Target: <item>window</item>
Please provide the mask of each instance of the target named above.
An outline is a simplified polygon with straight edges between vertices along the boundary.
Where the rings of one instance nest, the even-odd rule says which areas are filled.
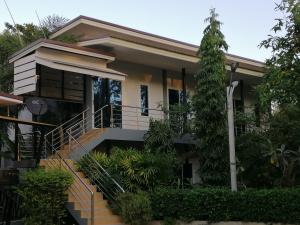
[[[184,94],[182,90],[169,89],[168,91],[169,97],[169,106],[176,105],[180,104],[184,102],[183,98],[184,98],[183,94]]]
[[[140,89],[141,105],[141,115],[144,116],[148,116],[149,114],[149,109],[148,111],[149,106],[148,95],[148,86],[144,85],[141,85]]]
[[[244,101],[235,99],[233,100],[234,112],[235,118],[237,118],[239,113],[242,113],[244,111],[244,107],[243,102]],[[236,136],[240,136],[241,134],[245,133],[245,131],[246,127],[244,122],[235,122],[235,134]]]

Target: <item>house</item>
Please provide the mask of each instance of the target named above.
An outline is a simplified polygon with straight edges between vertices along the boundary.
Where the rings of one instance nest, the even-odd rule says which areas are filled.
[[[26,107],[19,113],[19,118],[36,120],[44,123],[57,125],[56,129],[46,130],[42,158],[46,158],[54,153],[58,153],[61,159],[68,159],[77,160],[92,150],[98,150],[109,151],[112,145],[142,145],[144,136],[149,126],[150,118],[161,120],[169,116],[161,109],[188,101],[193,94],[195,88],[194,75],[198,68],[198,46],[91,18],[80,15],[53,33],[49,39],[40,39],[12,55],[9,62],[14,64],[14,93],[33,103],[38,99],[48,106],[47,112],[33,115]],[[255,109],[256,98],[253,90],[255,86],[259,84],[264,73],[264,63],[254,60],[226,53],[226,62],[227,76],[230,77],[230,65],[234,62],[238,62],[239,66],[232,78],[240,83],[234,94],[235,107],[245,111]],[[186,162],[185,168],[188,177],[192,178],[193,183],[200,182],[196,172],[200,166],[197,159],[192,155],[181,155]],[[188,136],[175,140],[179,148],[191,143]],[[76,38],[76,43],[70,44],[59,41],[67,37]],[[21,127],[21,132],[25,133],[32,128],[28,127]],[[83,181],[76,175],[79,183]],[[22,151],[19,157],[22,159]]]

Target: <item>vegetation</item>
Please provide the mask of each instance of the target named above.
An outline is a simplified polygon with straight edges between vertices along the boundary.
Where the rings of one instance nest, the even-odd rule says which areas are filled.
[[[295,104],[299,105],[300,99],[300,60],[299,56],[300,52],[300,2],[297,0],[282,0],[282,2],[276,6],[276,10],[281,11],[284,17],[276,19],[277,23],[272,29],[274,33],[273,35],[269,35],[269,38],[263,41],[260,46],[273,50],[271,58],[266,61],[267,67],[267,71],[261,84],[258,89],[260,96],[261,104],[265,109],[269,107],[271,103],[275,104],[279,106],[283,106],[286,104]]]
[[[63,219],[66,215],[65,204],[67,200],[67,196],[66,191],[72,183],[72,176],[66,172],[61,170],[52,170],[46,171],[42,169],[37,169],[32,171],[29,171],[23,174],[22,179],[22,183],[17,192],[20,196],[22,200],[22,208],[25,215],[25,225],[33,225],[31,224],[39,225],[58,225],[63,223]]]
[[[201,188],[185,190],[179,189],[166,189],[159,189],[152,193],[151,193],[150,197],[152,204],[153,216],[155,220],[162,220],[165,218],[171,218],[179,220],[194,221],[194,220],[223,221],[272,222],[291,223],[300,223],[300,214],[299,210],[300,204],[300,189],[266,189],[256,190],[248,189],[244,191],[236,192],[232,192],[228,189],[208,188]]]
[[[78,161],[79,170],[81,170],[91,177],[96,176],[92,174],[97,174],[97,171],[93,171],[93,167],[90,166],[90,161],[88,157],[92,157],[98,161],[125,189],[126,191],[135,192],[140,190],[147,191],[153,190],[157,186],[170,184],[174,178],[174,156],[166,153],[154,153],[138,151],[134,149],[124,149],[114,148],[111,155],[109,157],[104,153],[93,153],[89,156],[84,157]]]
[[[152,217],[152,212],[151,203],[149,199],[147,194],[143,192],[139,192],[135,194],[131,193],[126,193],[119,195],[118,200],[118,210],[117,208],[118,213],[122,218],[125,223],[131,225],[146,225],[151,221]]]
[[[150,119],[149,128],[147,132],[144,137],[145,143],[145,148],[148,152],[161,153],[173,153],[175,152],[175,148],[174,141],[176,137],[176,133],[174,131],[171,127],[169,120],[162,121],[154,120]]]
[[[225,67],[225,56],[223,51],[227,50],[228,46],[224,40],[224,36],[220,30],[221,22],[217,20],[218,15],[213,8],[210,12],[210,17],[205,20],[210,23],[205,29],[203,33],[204,34],[199,49],[199,70],[195,75],[196,84],[195,93],[193,97],[193,108],[195,115],[194,125],[193,125],[195,134],[198,141],[197,147],[201,158],[201,163],[200,176],[204,184],[213,185],[223,185],[227,183],[228,179],[228,163],[226,139],[226,120],[225,105],[226,101],[225,84],[225,76],[226,72]]]

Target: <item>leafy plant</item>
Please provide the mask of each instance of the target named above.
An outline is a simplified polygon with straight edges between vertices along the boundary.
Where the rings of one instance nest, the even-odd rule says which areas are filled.
[[[156,153],[171,153],[175,151],[174,141],[176,136],[175,132],[174,131],[171,127],[171,125],[168,120],[161,121],[155,120],[150,119],[149,129],[148,130],[144,137],[145,141],[145,147],[146,151]]]
[[[117,200],[118,204],[118,208],[117,210],[118,212],[121,216],[126,224],[133,225],[146,225],[150,222],[152,218],[152,214],[151,203],[146,193],[144,192],[139,192],[135,194],[131,193],[126,193],[120,194]]]
[[[194,124],[194,131],[198,141],[197,148],[201,158],[201,168],[199,172],[201,178],[204,184],[215,185],[225,185],[228,181],[228,164],[226,134],[226,120],[225,105],[226,101],[225,84],[226,71],[225,66],[225,58],[224,51],[227,51],[228,46],[220,29],[222,23],[217,19],[218,15],[215,11],[215,9],[210,9],[210,17],[204,20],[210,24],[205,28],[198,53],[199,59],[199,69],[195,76],[196,83],[195,92],[193,99],[193,109],[195,113]]]
[[[127,191],[136,192],[139,190],[151,190],[160,185],[170,183],[174,178],[174,173],[173,166],[174,168],[175,155],[166,153],[154,153],[138,151],[130,148],[125,150],[117,148],[114,148],[111,155],[109,157],[104,153],[93,153],[79,160],[78,165],[80,169],[92,179],[97,176],[98,171],[91,165],[91,160],[87,157],[92,157],[98,161],[100,165],[104,167]]]
[[[67,200],[67,196],[66,191],[73,181],[71,175],[65,171],[61,170],[52,170],[46,171],[42,169],[35,169],[37,170],[28,171],[22,175],[22,183],[17,191],[20,196],[22,200],[22,208],[25,214],[25,225],[46,225],[63,224],[63,219],[66,215],[65,204]]]

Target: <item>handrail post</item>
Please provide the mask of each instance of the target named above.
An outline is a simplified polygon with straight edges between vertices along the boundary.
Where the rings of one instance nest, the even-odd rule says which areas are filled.
[[[113,104],[110,104],[110,127],[113,128],[113,122],[114,124],[113,117]]]
[[[103,120],[103,109],[101,109],[100,114],[100,121],[101,125],[100,126],[102,129],[104,127]]]
[[[138,119],[139,115],[138,108],[136,108],[136,122],[137,130],[139,130],[139,119],[138,121],[139,117]]]
[[[69,154],[71,151],[71,141],[72,143],[71,134],[71,129],[70,127],[67,131],[69,143]]]
[[[82,116],[82,123],[83,135],[85,132],[85,113],[83,113]]]
[[[94,194],[92,191],[91,196],[91,225],[94,225]]]

